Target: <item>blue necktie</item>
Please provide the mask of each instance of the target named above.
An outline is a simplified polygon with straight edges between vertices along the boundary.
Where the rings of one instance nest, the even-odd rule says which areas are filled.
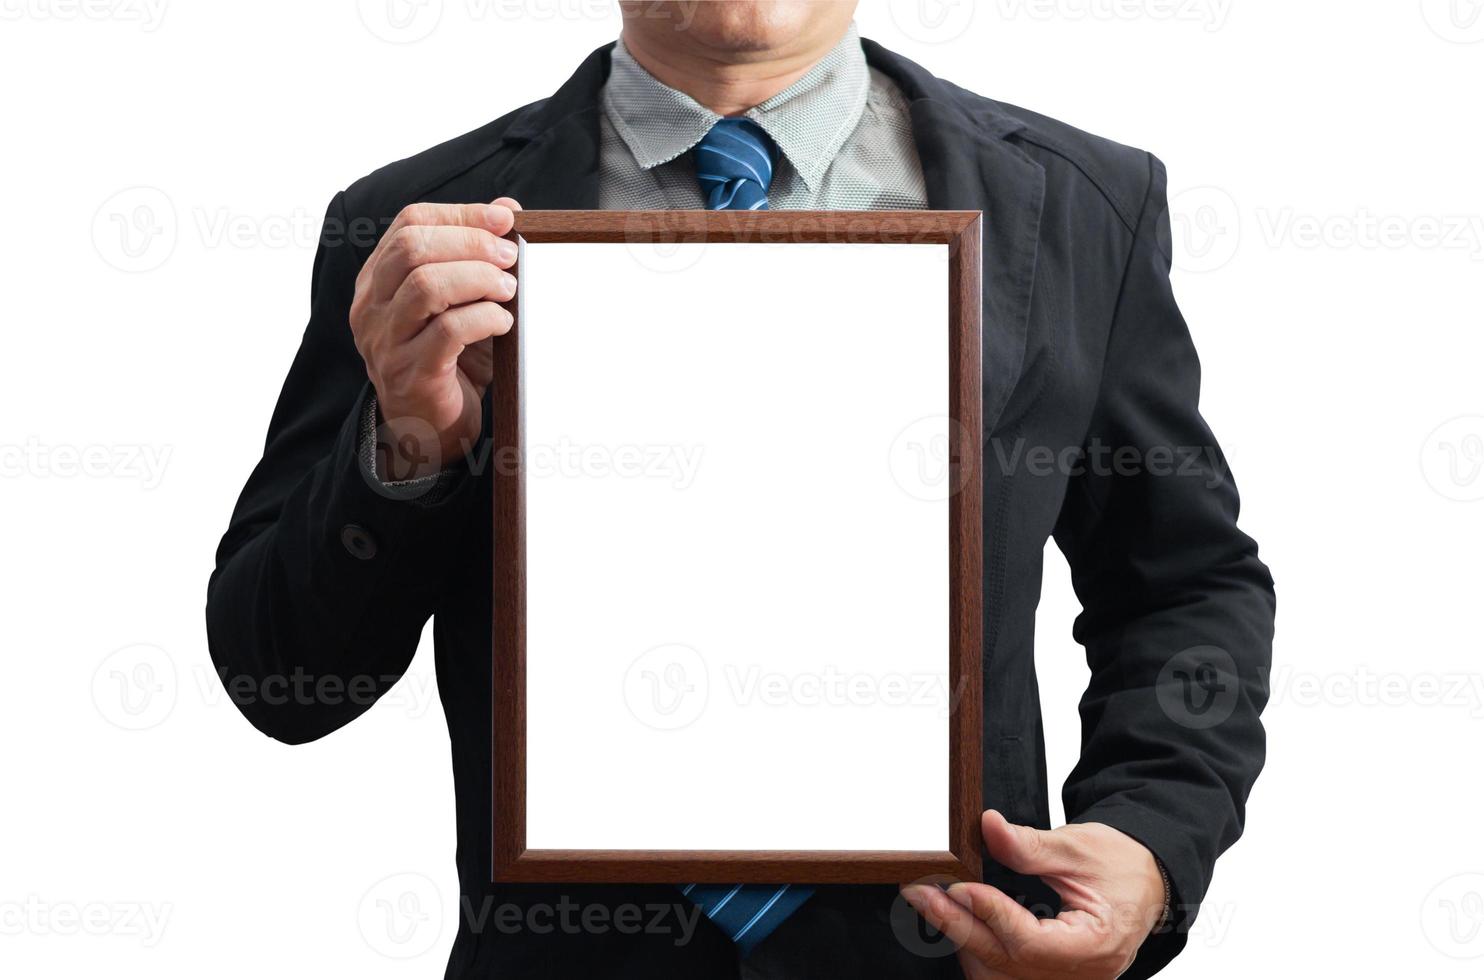
[[[767,193],[771,184],[778,151],[773,141],[757,123],[745,118],[725,118],[718,121],[695,148],[695,169],[710,210],[767,210]],[[743,957],[804,903],[813,891],[809,887],[794,885],[728,885],[694,884],[683,887],[682,892],[731,938]]]
[[[772,180],[778,151],[776,145],[763,129],[750,119],[737,117],[720,119],[695,147],[695,168],[709,210],[764,210],[768,208],[767,193]]]
[[[769,934],[804,903],[812,893],[812,888],[796,885],[727,885],[694,884],[683,887],[682,892],[708,916],[737,946],[740,956],[745,957]]]

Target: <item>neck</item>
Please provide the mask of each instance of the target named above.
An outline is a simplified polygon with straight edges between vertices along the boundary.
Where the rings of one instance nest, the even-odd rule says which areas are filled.
[[[745,60],[739,60],[736,52],[715,52],[702,49],[677,49],[649,44],[646,39],[626,30],[623,34],[624,44],[637,63],[662,83],[686,94],[721,117],[738,115],[766,101],[799,80],[838,43],[838,38],[787,51],[749,52]]]

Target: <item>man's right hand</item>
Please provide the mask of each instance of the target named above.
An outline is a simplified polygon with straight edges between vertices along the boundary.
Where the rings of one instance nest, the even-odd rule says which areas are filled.
[[[502,197],[491,204],[413,204],[402,210],[359,272],[349,323],[374,388],[383,421],[378,431],[378,469],[385,480],[406,480],[435,473],[473,445],[481,431],[481,403],[492,377],[491,338],[507,333],[513,316],[499,304],[515,297],[516,279],[508,270],[517,259],[515,243],[502,237],[512,229],[518,202]]]

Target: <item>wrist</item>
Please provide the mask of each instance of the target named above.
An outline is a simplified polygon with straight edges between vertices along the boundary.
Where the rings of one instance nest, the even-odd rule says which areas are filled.
[[[442,438],[435,428],[416,415],[385,411],[379,400],[376,405],[375,434],[375,472],[379,480],[389,483],[415,480],[439,474],[461,451],[456,441]]]

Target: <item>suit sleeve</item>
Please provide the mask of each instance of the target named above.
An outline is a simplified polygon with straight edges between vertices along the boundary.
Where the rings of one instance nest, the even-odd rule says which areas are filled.
[[[366,710],[404,674],[442,590],[448,543],[467,512],[471,480],[466,476],[430,502],[383,485],[365,466],[358,450],[371,391],[349,328],[349,308],[362,259],[341,193],[330,205],[314,265],[310,320],[274,411],[263,454],[244,488],[218,550],[208,590],[207,625],[211,656],[229,696],[256,728],[289,744],[311,741],[340,727]]]
[[[1083,608],[1073,632],[1087,652],[1091,680],[1080,704],[1081,758],[1063,788],[1068,821],[1107,823],[1144,843],[1167,868],[1171,884],[1172,922],[1147,941],[1129,977],[1150,976],[1179,952],[1210,882],[1217,857],[1241,835],[1246,799],[1264,761],[1265,739],[1259,716],[1267,700],[1275,608],[1272,580],[1254,541],[1237,528],[1238,496],[1224,457],[1199,411],[1200,366],[1190,335],[1172,293],[1165,171],[1151,156],[1149,188],[1118,300],[1081,473],[1072,480],[1055,532]]]

